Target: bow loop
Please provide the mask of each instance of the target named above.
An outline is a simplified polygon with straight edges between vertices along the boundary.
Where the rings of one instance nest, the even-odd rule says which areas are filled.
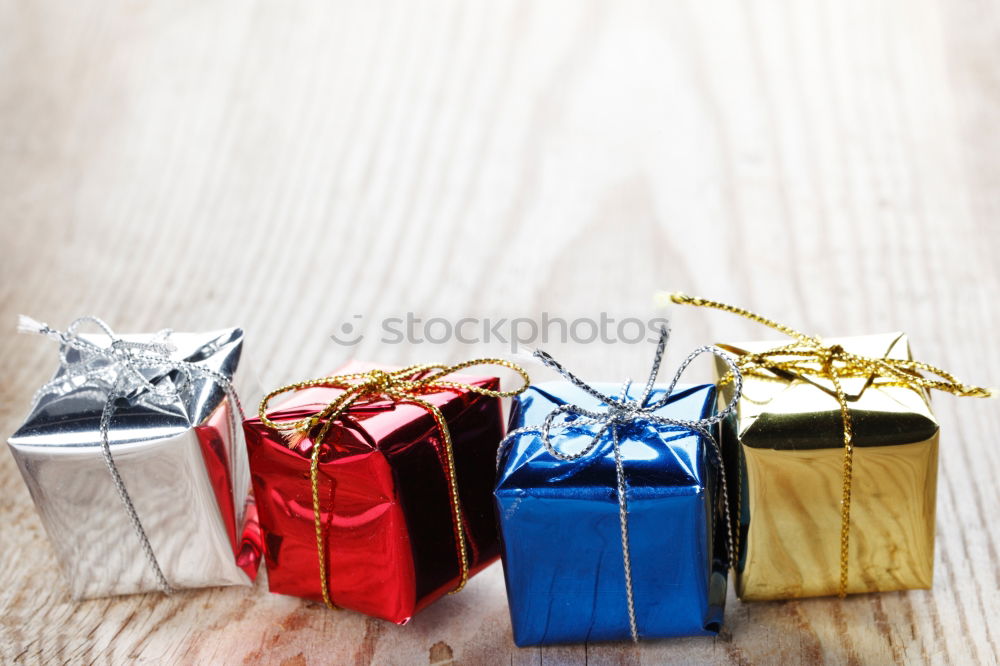
[[[113,338],[109,349],[121,356],[128,356],[140,360],[147,356],[156,356],[169,357],[169,355],[177,350],[177,346],[163,342],[148,342],[130,341],[119,338]],[[157,335],[166,337],[170,331],[162,331]]]
[[[696,421],[681,421],[677,424],[683,427],[697,425],[712,426],[726,419],[736,408],[739,398],[742,394],[743,379],[741,370],[733,356],[715,346],[702,346],[692,351],[679,365],[666,391],[661,399],[649,407],[650,412],[654,412],[668,404],[680,380],[693,361],[704,354],[711,354],[723,360],[728,368],[734,388],[733,396],[715,414]],[[662,351],[658,353],[662,355]]]
[[[548,413],[540,426],[541,440],[543,445],[552,456],[565,462],[574,461],[590,455],[601,442],[605,433],[612,425],[606,418],[604,413],[590,411],[573,404],[565,404],[555,408]],[[575,428],[581,428],[588,425],[600,425],[598,432],[592,436],[590,441],[584,449],[574,454],[565,452],[556,444],[557,440],[551,434],[553,428],[564,430]],[[516,432],[508,433],[508,438]],[[500,450],[505,449],[502,444]]]
[[[532,355],[545,366],[555,371],[565,379],[596,399],[607,404],[611,404],[616,402],[615,398],[602,393],[578,377],[553,358],[550,354],[542,350],[535,350]]]

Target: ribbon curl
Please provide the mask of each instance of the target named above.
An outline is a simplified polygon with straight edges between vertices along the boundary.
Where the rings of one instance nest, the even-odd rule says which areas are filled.
[[[729,416],[734,410],[742,391],[742,376],[734,358],[715,346],[703,346],[692,351],[680,365],[662,397],[654,402],[649,403],[669,336],[669,329],[662,327],[649,376],[639,400],[629,399],[627,395],[632,380],[626,380],[618,398],[602,393],[572,373],[544,351],[536,350],[533,355],[542,363],[603,404],[603,410],[586,409],[571,403],[557,406],[548,413],[540,426],[528,426],[511,431],[503,441],[498,452],[497,467],[512,440],[522,435],[531,434],[539,435],[544,448],[556,459],[571,462],[594,454],[609,432],[616,470],[616,486],[619,509],[619,520],[628,615],[632,641],[637,643],[639,638],[634,602],[628,520],[627,485],[620,447],[620,429],[634,423],[651,423],[696,432],[708,443],[718,468],[725,523],[727,566],[733,561],[734,552],[728,494],[726,490],[723,458],[717,441],[710,429]],[[670,402],[677,384],[691,362],[704,353],[711,353],[721,358],[731,369],[735,390],[734,395],[721,411],[702,419],[690,420],[670,418],[655,413]],[[553,443],[552,433],[553,428],[569,429],[582,426],[599,426],[587,446],[577,453],[564,453]]]
[[[673,292],[669,298],[677,304],[705,307],[728,312],[756,322],[792,337],[795,341],[761,353],[745,353],[738,358],[737,365],[744,375],[768,379],[790,377],[790,373],[829,380],[840,408],[843,426],[843,457],[840,544],[840,575],[838,596],[843,599],[847,594],[849,566],[849,537],[854,446],[854,429],[847,396],[841,384],[842,379],[871,377],[881,387],[894,386],[920,390],[937,390],[963,397],[987,398],[996,396],[996,390],[963,384],[949,373],[935,366],[915,360],[865,356],[848,352],[839,345],[827,345],[820,337],[807,335],[787,326],[747,310],[727,304]],[[732,370],[720,379],[720,385],[732,382]],[[925,377],[922,372],[932,376]]]
[[[421,407],[431,414],[444,443],[447,477],[456,550],[460,568],[459,582],[451,594],[458,592],[466,585],[469,575],[467,540],[458,491],[451,434],[440,408],[419,396],[444,389],[467,391],[495,398],[511,397],[524,391],[530,382],[527,372],[515,364],[502,359],[484,358],[451,365],[435,364],[413,365],[390,371],[375,369],[364,372],[328,376],[285,385],[267,394],[260,403],[258,414],[262,423],[282,434],[291,449],[323,422],[314,437],[310,461],[310,477],[320,580],[324,603],[331,609],[338,609],[331,599],[328,584],[319,493],[319,461],[321,445],[337,418],[358,401],[364,399],[387,397],[399,403],[410,403]],[[335,388],[345,391],[318,412],[295,421],[274,421],[267,416],[267,406],[273,398],[286,393],[315,387]],[[497,391],[459,382],[444,380],[445,376],[479,365],[494,365],[513,370],[525,381],[521,387],[508,391]]]
[[[150,342],[127,341],[117,336],[105,322],[95,316],[84,316],[75,320],[62,332],[21,314],[18,325],[18,332],[43,335],[60,343],[60,363],[62,372],[36,392],[33,399],[34,406],[46,395],[64,393],[67,389],[87,385],[106,390],[107,395],[100,418],[100,435],[103,456],[123,506],[161,591],[169,595],[173,590],[163,572],[112,455],[109,438],[109,431],[117,400],[131,395],[161,402],[174,401],[197,374],[216,383],[224,392],[231,406],[228,422],[232,442],[237,441],[237,415],[244,417],[243,409],[230,379],[223,374],[188,361],[174,359],[169,355],[177,349],[167,341],[172,331],[165,329],[156,334]],[[96,325],[110,341],[109,346],[101,346],[82,337],[78,330],[87,323]],[[177,379],[153,384],[143,372],[161,372],[165,370],[178,372]],[[77,358],[70,358],[70,350],[77,352]]]

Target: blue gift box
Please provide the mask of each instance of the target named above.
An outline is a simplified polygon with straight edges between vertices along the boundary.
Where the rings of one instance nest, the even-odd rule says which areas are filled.
[[[501,454],[495,496],[502,541],[502,556],[515,643],[521,646],[631,638],[614,453],[610,435],[606,434],[591,453],[575,461],[562,461],[549,452],[536,432],[513,438]],[[692,430],[639,420],[618,427],[626,490],[632,587],[638,636],[643,638],[716,634],[722,625],[727,579],[725,520],[718,494],[718,471],[704,436]],[[555,407],[571,404],[587,410],[601,410],[601,400],[566,381],[535,384],[513,402],[510,429],[538,426]],[[712,384],[676,388],[657,416],[696,421],[716,414],[716,392]],[[588,446],[601,425],[563,426],[558,436],[560,450],[579,452]],[[618,385],[594,384],[601,393],[617,395],[621,389]],[[657,385],[648,402],[661,400],[666,390]],[[642,387],[629,387],[627,398],[638,399]]]

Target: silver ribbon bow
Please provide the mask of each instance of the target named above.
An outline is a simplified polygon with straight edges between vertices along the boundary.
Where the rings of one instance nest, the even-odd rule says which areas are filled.
[[[105,322],[95,316],[85,316],[74,320],[63,333],[21,314],[17,331],[44,335],[60,343],[60,362],[62,372],[36,392],[33,400],[35,404],[46,395],[64,393],[67,389],[90,385],[107,393],[100,420],[100,433],[103,455],[116,489],[161,591],[168,594],[173,591],[160,566],[112,455],[109,439],[109,431],[117,400],[127,397],[141,397],[156,402],[175,400],[190,384],[194,376],[198,375],[214,381],[224,392],[231,406],[228,422],[232,441],[236,442],[238,425],[237,416],[244,418],[243,409],[230,379],[223,374],[188,361],[174,359],[169,355],[177,349],[167,341],[172,331],[164,328],[149,342],[135,342],[118,338]],[[87,323],[95,324],[110,341],[109,346],[101,346],[80,336],[79,329]],[[153,383],[146,375],[161,376],[165,372],[176,372],[178,377]]]
[[[539,434],[543,445],[552,456],[567,463],[594,454],[609,432],[615,462],[620,529],[629,624],[633,643],[639,639],[634,603],[628,521],[627,485],[620,447],[620,428],[633,423],[653,423],[698,433],[707,442],[717,464],[723,504],[728,565],[734,561],[732,527],[723,461],[719,444],[710,429],[730,415],[734,410],[742,391],[742,376],[733,357],[715,346],[703,346],[692,351],[680,365],[662,398],[649,403],[669,336],[669,329],[662,327],[650,373],[639,400],[628,399],[627,394],[632,380],[626,380],[618,397],[603,394],[565,368],[544,351],[536,350],[533,355],[568,381],[604,404],[601,411],[587,409],[571,404],[560,405],[551,410],[540,426],[528,426],[511,431],[500,444],[497,461],[497,466],[512,440],[526,434]],[[670,402],[679,379],[694,360],[706,352],[722,358],[733,374],[734,394],[722,410],[711,416],[695,420],[674,419],[655,413]],[[600,426],[588,445],[577,453],[566,453],[558,449],[553,442],[551,430],[577,428],[583,426]]]

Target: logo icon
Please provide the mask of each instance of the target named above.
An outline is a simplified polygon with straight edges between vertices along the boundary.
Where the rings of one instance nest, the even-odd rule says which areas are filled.
[[[336,343],[343,346],[352,346],[358,344],[364,337],[361,331],[360,321],[362,320],[362,315],[356,314],[351,317],[352,320],[358,320],[357,325],[351,321],[346,321],[339,326],[338,331],[331,334],[330,337]]]

